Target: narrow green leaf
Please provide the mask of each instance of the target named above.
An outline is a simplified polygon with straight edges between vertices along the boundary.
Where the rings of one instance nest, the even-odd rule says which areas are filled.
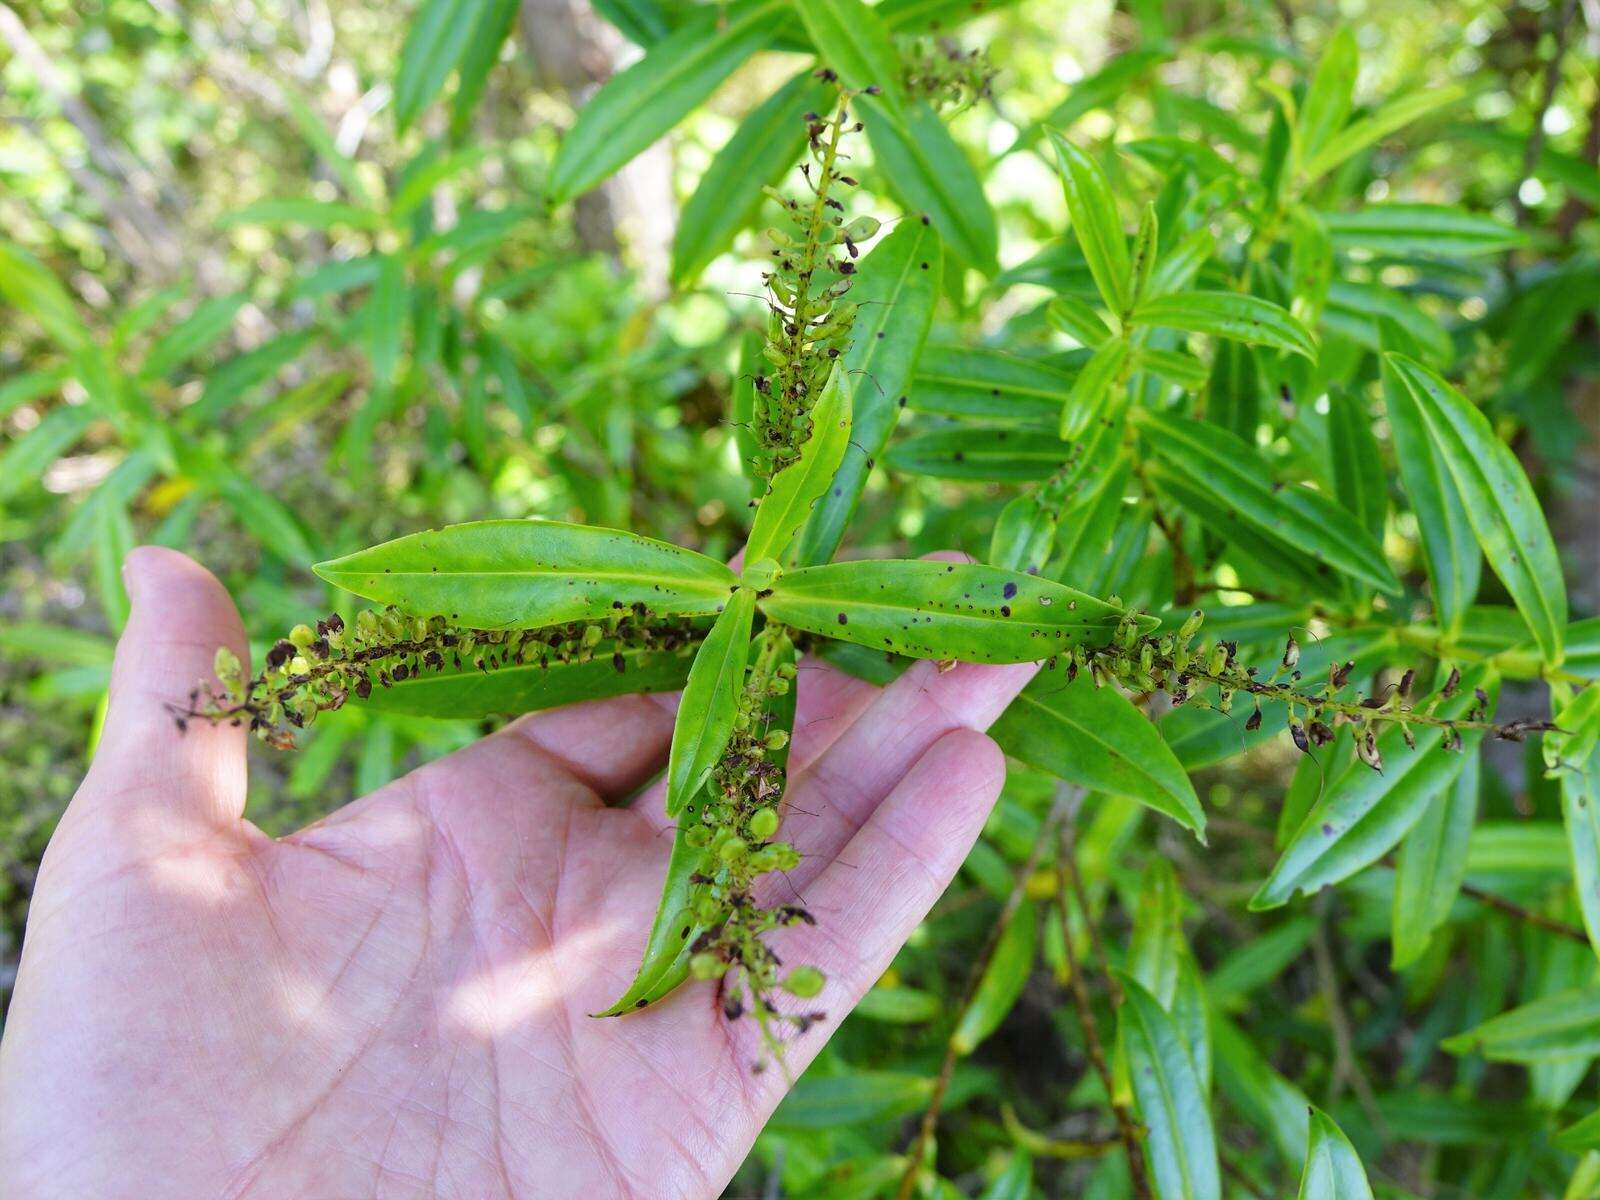
[[[1100,346],[1112,336],[1104,321],[1088,303],[1074,296],[1062,295],[1055,298],[1048,307],[1047,316],[1053,325],[1065,332],[1081,345],[1092,349]]]
[[[978,986],[951,1036],[950,1044],[958,1055],[969,1055],[999,1027],[1018,999],[1032,969],[1035,953],[1037,918],[1034,905],[1025,899],[1013,915],[979,981]]]
[[[1373,1193],[1364,1169],[1354,1148],[1339,1127],[1323,1111],[1312,1109],[1309,1126],[1309,1142],[1297,1200],[1373,1200]]]
[[[705,783],[711,771],[722,756],[733,731],[749,655],[751,627],[755,608],[755,592],[743,587],[733,594],[697,653],[676,716],[667,769],[666,813],[675,819]]]
[[[869,560],[804,568],[781,575],[760,607],[772,620],[823,636],[915,657],[983,662],[1022,662],[1047,658],[1082,641],[1103,643],[1113,633],[1122,611],[1088,595],[1044,579],[983,565],[925,561]]]
[[[1221,1192],[1216,1142],[1209,1105],[1188,1047],[1172,1018],[1138,980],[1117,971],[1127,1000],[1119,1011],[1119,1046],[1127,1062],[1137,1112],[1146,1130],[1145,1158],[1162,1200],[1220,1200]]]
[[[614,610],[640,604],[658,616],[713,616],[723,611],[738,580],[724,564],[680,547],[617,530],[535,520],[493,520],[449,526],[404,537],[315,566],[316,573],[329,583],[377,602],[396,604],[412,615],[444,615],[461,625],[477,628],[536,627],[607,616]]]
[[[364,707],[416,716],[474,720],[546,710],[584,701],[620,695],[669,692],[683,687],[692,661],[691,646],[676,650],[631,647],[587,662],[510,664],[488,673],[466,663],[460,670],[448,666],[436,672],[415,672],[386,688],[374,687]]]
[[[1042,570],[1051,553],[1057,521],[1056,505],[1049,503],[1039,490],[1030,489],[1019,494],[1006,504],[994,522],[987,562],[1002,569],[1037,573]]]
[[[551,168],[548,189],[551,200],[560,203],[588,191],[662,136],[716,88],[729,74],[774,35],[777,15],[786,7],[784,0],[737,0],[732,4],[699,10],[665,38],[650,47],[643,58],[607,81],[583,108],[560,146]]]
[[[1032,1195],[1033,1175],[1032,1162],[1027,1153],[1019,1149],[1012,1152],[1006,1167],[983,1194],[980,1200],[1029,1200]]]
[[[983,190],[983,182],[938,115],[923,101],[906,102],[895,112],[880,98],[863,96],[857,99],[879,170],[890,191],[912,215],[925,215],[955,258],[989,276],[997,272],[998,235],[994,213]]]
[[[1321,326],[1326,332],[1339,335],[1371,351],[1396,350],[1417,356],[1436,366],[1448,366],[1455,358],[1455,349],[1449,331],[1405,293],[1380,283],[1336,278],[1329,281],[1326,303],[1321,316]]]
[[[1135,368],[1176,385],[1186,391],[1197,392],[1205,388],[1210,379],[1210,371],[1206,364],[1198,358],[1185,352],[1140,347],[1135,356]]]
[[[799,158],[806,142],[805,112],[818,111],[827,104],[828,88],[808,68],[795,76],[746,117],[711,162],[681,212],[672,250],[672,282],[681,289],[691,284],[711,261],[730,247],[736,235],[752,221],[761,206],[763,185],[776,185]]]
[[[1132,351],[1126,338],[1118,337],[1102,342],[1075,381],[1073,388],[1062,408],[1060,416],[1060,437],[1066,441],[1074,441],[1083,436],[1092,422],[1099,418],[1107,405],[1118,401],[1112,394]]]
[[[1304,162],[1315,158],[1347,121],[1351,110],[1359,63],[1359,51],[1353,31],[1349,26],[1341,26],[1329,41],[1318,63],[1300,107],[1296,129],[1296,148],[1298,160]]]
[[[1225,339],[1216,347],[1206,395],[1206,418],[1253,446],[1260,419],[1260,410],[1263,386],[1255,351],[1247,345]]]
[[[1600,955],[1600,754],[1595,751],[1596,738],[1600,738],[1600,686],[1590,686],[1562,709],[1554,722],[1562,732],[1545,734],[1546,759],[1560,774],[1563,818],[1572,861],[1575,888],[1590,944]]]
[[[1427,89],[1392,99],[1373,112],[1350,123],[1329,139],[1321,149],[1304,162],[1303,181],[1309,185],[1353,155],[1428,114],[1457,102],[1467,94],[1463,87],[1452,84]]]
[[[1253,911],[1285,904],[1297,891],[1308,895],[1355,874],[1387,853],[1422,816],[1430,801],[1450,787],[1483,737],[1482,729],[1460,731],[1464,750],[1454,753],[1442,750],[1443,730],[1437,726],[1414,726],[1415,747],[1407,746],[1401,729],[1391,727],[1376,739],[1383,765],[1380,773],[1355,758],[1335,777],[1299,827],[1269,877],[1249,903]],[[1478,670],[1463,678],[1459,692],[1439,704],[1433,714],[1444,719],[1459,718],[1477,704],[1473,691],[1481,686],[1493,702],[1499,680]]]
[[[1156,857],[1146,868],[1141,877],[1135,903],[1126,970],[1170,1013],[1177,993],[1181,961],[1188,951],[1182,933],[1182,894],[1173,866],[1164,858]]]
[[[35,321],[63,348],[69,351],[78,351],[88,343],[89,335],[80,318],[74,300],[53,274],[30,253],[11,243],[0,242],[0,298]]]
[[[412,21],[402,48],[394,88],[396,126],[403,134],[438,93],[464,53],[477,23],[477,5],[468,0],[427,0]]]
[[[361,312],[366,323],[365,336],[368,358],[372,363],[372,378],[381,388],[392,385],[400,365],[400,356],[404,349],[411,289],[406,286],[405,267],[397,255],[387,254],[379,261],[377,278]]]
[[[919,371],[925,341],[939,297],[944,253],[935,231],[919,222],[902,222],[862,259],[850,297],[858,303],[851,344],[842,357],[842,369],[851,382],[852,404],[850,438],[831,485],[813,509],[798,541],[797,560],[801,566],[829,561],[840,544],[874,463],[882,457],[906,396],[914,369]]]
[[[1458,257],[1499,253],[1523,243],[1521,232],[1488,216],[1445,205],[1391,202],[1364,206],[1350,213],[1320,213],[1336,249],[1360,249],[1383,254]]]
[[[1160,459],[1187,476],[1188,494],[1200,493],[1269,543],[1309,557],[1394,595],[1402,590],[1379,545],[1342,506],[1302,485],[1274,485],[1270,465],[1248,443],[1216,426],[1176,416],[1141,412],[1140,432]]]
[[[8,500],[39,480],[47,468],[76,443],[97,416],[89,405],[60,405],[50,410],[35,427],[10,444],[0,455],[0,501]]]
[[[1140,304],[1129,317],[1131,323],[1200,333],[1283,350],[1316,360],[1316,346],[1309,331],[1284,308],[1258,297],[1240,293],[1212,291],[1185,291],[1155,297]]]
[[[853,1011],[852,1015],[889,1024],[920,1024],[936,1019],[944,1007],[939,996],[931,992],[900,985],[887,986],[880,984],[868,990]]]
[[[1048,364],[996,350],[929,344],[918,360],[908,399],[909,408],[938,415],[974,417],[985,420],[1011,420],[1054,423],[1073,386],[1075,375]]]
[[[1392,916],[1392,969],[1400,970],[1419,960],[1426,951],[1435,931],[1444,925],[1457,898],[1467,870],[1467,853],[1478,810],[1480,775],[1479,757],[1475,754],[1468,757],[1455,781],[1428,801],[1422,815],[1402,843],[1396,872]]]
[[[778,558],[808,519],[813,505],[826,493],[843,458],[850,439],[853,380],[842,366],[836,363],[822,394],[811,411],[812,430],[797,459],[774,477],[766,495],[760,500],[746,546],[746,560],[751,563]]]
[[[665,38],[673,26],[660,0],[594,0],[593,7],[636,45],[646,48]]]
[[[242,473],[222,463],[215,463],[210,473],[209,482],[216,493],[258,540],[263,548],[297,569],[316,557],[299,521],[283,502]]]
[[[1459,1055],[1478,1054],[1490,1060],[1528,1064],[1561,1061],[1600,1055],[1600,989],[1574,989],[1549,995],[1492,1018],[1469,1031],[1445,1039],[1440,1045],[1448,1052]]]
[[[1032,430],[953,426],[910,437],[892,446],[885,458],[886,464],[895,470],[942,479],[1001,482],[1027,482],[1047,479],[1071,458],[1072,445],[1051,435]]]
[[[876,11],[859,0],[794,0],[794,7],[822,63],[836,72],[846,87],[860,93],[871,87],[880,89],[891,110],[898,109],[901,90],[901,63],[888,32]]]
[[[327,201],[308,198],[283,198],[258,201],[221,218],[220,223],[225,227],[248,224],[271,226],[296,225],[319,230],[327,230],[343,225],[358,229],[373,230],[382,226],[383,216],[376,211],[337,201]]]
[[[155,342],[146,355],[139,371],[144,378],[161,378],[223,338],[231,329],[238,313],[246,301],[246,297],[242,294],[214,298],[203,302],[185,319]]]
[[[1560,559],[1537,498],[1515,454],[1495,433],[1487,418],[1436,372],[1399,354],[1385,355],[1386,378],[1396,384],[1388,389],[1391,409],[1409,403],[1448,470],[1480,547],[1526,620],[1545,660],[1553,664],[1561,660],[1567,613],[1567,600]]]
[[[688,831],[701,823],[699,814],[684,813],[678,819],[661,894],[635,977],[623,994],[607,1008],[592,1015],[599,1017],[612,1017],[645,1008],[667,996],[688,976],[689,949],[699,932],[688,910],[692,888],[691,877],[699,871],[705,859],[705,850],[689,846],[686,836]]]
[[[1086,673],[1068,683],[1066,669],[1059,667],[1040,673],[1010,705],[991,729],[991,735],[1010,757],[1095,792],[1131,797],[1178,822],[1204,843],[1205,815],[1189,777],[1165,742],[1156,726],[1115,687],[1096,688]]]
[[[1058,132],[1050,131],[1058,158],[1057,167],[1063,183],[1071,226],[1098,289],[1108,308],[1119,317],[1127,313],[1133,302],[1131,263],[1127,244],[1109,180],[1097,162]]]
[[[1334,489],[1341,504],[1354,515],[1376,544],[1381,545],[1388,505],[1387,482],[1382,458],[1364,402],[1345,389],[1333,389],[1329,396],[1330,405],[1328,439]]]
[[[1216,1049],[1218,1087],[1246,1121],[1271,1140],[1287,1165],[1296,1166],[1303,1162],[1308,1144],[1306,1115],[1311,1105],[1304,1093],[1271,1066],[1251,1038],[1230,1021],[1213,1012],[1211,1030]]]
[[[486,88],[489,75],[499,59],[502,46],[510,34],[520,7],[520,0],[484,0],[478,7],[470,39],[459,61],[458,85],[452,101],[451,134],[458,142],[466,134],[472,115]]]

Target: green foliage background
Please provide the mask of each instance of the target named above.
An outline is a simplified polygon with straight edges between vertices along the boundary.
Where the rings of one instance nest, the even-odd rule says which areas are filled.
[[[0,5],[0,303],[0,573],[0,985],[10,982],[37,858],[91,751],[123,598],[116,566],[138,540],[181,546],[223,576],[260,645],[334,600],[308,565],[420,528],[492,516],[539,516],[633,529],[725,558],[745,539],[750,493],[731,421],[745,330],[759,326],[763,242],[755,172],[732,170],[720,205],[691,197],[729,137],[829,41],[820,11],[608,0],[591,19],[623,61],[663,35],[706,44],[752,11],[750,43],[728,53],[728,76],[648,132],[682,222],[675,255],[628,220],[670,198],[617,199],[601,237],[572,198],[616,169],[623,138],[567,136],[585,99],[537,67],[541,7],[428,0],[406,22],[381,5],[110,3]],[[1392,201],[1451,207],[1465,222],[1452,242],[1433,224],[1406,246],[1333,221],[1334,281],[1302,317],[1319,332],[1323,364],[1348,359],[1349,395],[1275,352],[1239,426],[1282,478],[1337,497],[1376,537],[1410,604],[1376,610],[1393,643],[1361,670],[1441,651],[1439,613],[1462,618],[1447,640],[1504,668],[1500,718],[1545,715],[1543,684],[1578,689],[1600,672],[1594,510],[1600,92],[1592,5],[1548,3],[948,3],[882,2],[902,53],[930,13],[994,67],[993,98],[943,113],[950,203],[941,210],[876,139],[852,145],[863,185],[850,210],[886,219],[932,207],[949,266],[906,426],[870,480],[842,557],[963,549],[982,559],[1027,467],[954,468],[983,436],[926,410],[936,361],[981,398],[979,350],[1077,371],[1046,305],[1059,295],[1099,304],[1069,223],[1047,125],[1109,172],[1119,233],[1174,179],[1220,183],[1214,223],[1229,252],[1246,245],[1250,218],[1225,179],[1268,177],[1275,113],[1343,37],[1357,50],[1356,120],[1396,94],[1434,96],[1428,111],[1331,167],[1317,208],[1352,215]],[[1221,1172],[1159,1196],[1358,1196],[1356,1150],[1378,1195],[1600,1197],[1594,1054],[1600,1053],[1600,985],[1576,885],[1596,858],[1534,741],[1486,753],[1433,793],[1408,842],[1312,898],[1263,912],[1250,905],[1299,819],[1341,770],[1349,739],[1302,759],[1282,736],[1244,736],[1242,709],[1230,725],[1160,725],[1205,803],[1208,846],[1126,796],[1094,794],[1073,815],[1088,912],[1121,976],[1098,971],[1082,908],[1060,905],[1061,875],[1033,852],[1062,795],[1049,753],[1082,753],[1070,738],[1020,764],[963,876],[772,1122],[734,1195],[893,1196],[952,1034],[960,1049],[925,1195],[1134,1195],[1068,982],[1075,960],[1118,1084],[1152,1139]],[[1564,662],[1552,667],[1494,576],[1449,598],[1375,374],[1382,316],[1462,389],[1531,476],[1563,551],[1573,618]],[[1329,637],[1355,592],[1297,593],[1215,554],[1186,595],[1168,541],[1140,527],[1085,551],[1095,585],[1153,609],[1201,602],[1217,632],[1279,653],[1288,627]],[[350,709],[325,717],[298,756],[256,755],[251,814],[283,830],[477,735],[478,726]],[[1164,1117],[1127,1069],[1149,1058],[1205,1103]],[[1011,911],[975,1008],[963,1006],[968,970],[1002,913]],[[1296,266],[1285,230],[1286,307],[1319,293]],[[985,215],[958,186],[962,171],[981,182],[998,246],[990,269]],[[1220,339],[1201,369],[1215,382],[1231,351]],[[1175,1028],[1190,1058],[1161,1050]]]

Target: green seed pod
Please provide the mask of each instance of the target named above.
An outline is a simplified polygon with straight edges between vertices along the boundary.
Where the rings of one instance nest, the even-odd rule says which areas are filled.
[[[804,965],[792,970],[782,982],[783,989],[798,998],[812,998],[819,994],[826,981],[822,972],[814,966]]]
[[[685,834],[685,843],[694,849],[702,849],[710,844],[712,837],[711,831],[705,825],[696,825],[687,830]]]
[[[317,640],[314,631],[307,625],[302,623],[294,626],[288,635],[291,643],[298,648],[303,650],[308,648]]]
[[[718,847],[717,853],[722,862],[731,864],[746,856],[749,851],[748,843],[738,836],[731,836]]]
[[[690,960],[689,969],[695,979],[705,981],[720,977],[725,971],[725,965],[720,958],[709,952],[702,951],[693,955]]]
[[[760,840],[768,839],[777,831],[780,822],[777,811],[773,808],[761,808],[750,817],[748,824],[748,828],[750,835]]]
[[[242,672],[242,666],[236,654],[228,647],[219,647],[214,654],[213,671],[220,682],[231,688],[239,682]]]
[[[766,734],[764,744],[768,750],[778,751],[787,746],[790,737],[786,730],[775,729]]]

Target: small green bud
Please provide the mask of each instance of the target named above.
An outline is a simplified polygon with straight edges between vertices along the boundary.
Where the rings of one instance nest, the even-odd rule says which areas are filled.
[[[690,971],[695,979],[704,981],[717,978],[723,974],[726,969],[722,960],[712,953],[703,951],[693,955],[690,960]]]
[[[749,852],[749,846],[741,837],[731,836],[718,847],[717,853],[722,862],[731,864],[744,857]]]
[[[702,849],[709,845],[712,835],[710,830],[705,825],[696,825],[687,830],[685,834],[685,841],[691,848]]]
[[[314,631],[307,625],[302,623],[294,626],[289,633],[289,640],[296,647],[303,650],[308,648],[317,640]]]
[[[748,824],[750,834],[757,839],[764,840],[769,838],[777,831],[779,824],[779,816],[775,809],[768,807],[756,811],[751,817]]]
[[[826,981],[822,972],[814,966],[804,965],[793,969],[783,981],[781,985],[785,991],[800,998],[812,998],[819,994]]]
[[[213,671],[219,681],[230,687],[239,681],[242,673],[242,666],[236,654],[228,647],[219,647],[214,654]]]
[[[788,744],[789,736],[786,730],[776,729],[769,732],[764,739],[764,744],[768,750],[777,751],[784,749]]]

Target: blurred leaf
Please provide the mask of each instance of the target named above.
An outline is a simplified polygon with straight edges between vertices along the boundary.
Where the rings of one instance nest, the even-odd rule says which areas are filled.
[[[1392,921],[1392,967],[1397,971],[1415,963],[1425,952],[1435,931],[1445,923],[1466,876],[1468,845],[1477,816],[1480,771],[1478,755],[1471,754],[1454,781],[1428,801],[1419,820],[1402,842],[1396,873]]]
[[[783,0],[734,0],[733,4],[700,10],[667,36],[649,47],[643,58],[611,78],[591,97],[566,135],[551,166],[547,189],[551,200],[559,204],[591,189],[658,139],[714,90],[716,86],[772,36],[774,17],[785,8]]]
[[[1270,302],[1251,295],[1222,292],[1188,291],[1159,296],[1142,302],[1131,314],[1129,322],[1211,335],[1292,352],[1314,360],[1317,352],[1310,333],[1287,311]]]
[[[147,353],[141,366],[141,375],[146,378],[161,378],[215,344],[228,334],[247,299],[243,294],[205,300],[185,319],[155,342]]]
[[[1445,1039],[1441,1047],[1456,1055],[1478,1054],[1492,1061],[1523,1063],[1554,1062],[1600,1054],[1600,989],[1577,989],[1546,996],[1494,1017],[1471,1030]]]
[[[15,244],[0,242],[0,298],[33,320],[65,350],[74,351],[84,348],[89,339],[88,332],[79,318],[75,302],[54,275],[32,255]]]
[[[1520,232],[1492,218],[1451,206],[1395,202],[1365,206],[1352,212],[1320,214],[1336,249],[1358,248],[1380,254],[1405,255],[1463,256],[1498,253],[1523,243]]]
[[[1037,915],[1032,902],[1024,900],[1015,911],[981,977],[971,1000],[963,1012],[951,1037],[950,1045],[958,1055],[969,1055],[998,1028],[1019,998],[1033,966],[1036,939]]]
[[[892,446],[884,461],[897,471],[943,479],[1006,482],[1026,482],[1046,479],[1067,462],[1073,447],[1051,435],[1029,430],[952,426],[909,437]]]
[[[1348,120],[1360,61],[1356,38],[1350,26],[1341,26],[1330,38],[1312,77],[1299,110],[1296,132],[1296,149],[1300,162],[1314,159]]]
[[[882,91],[885,109],[899,112],[901,87],[901,62],[887,31],[876,9],[856,0],[803,0],[794,5],[809,38],[817,49],[820,62],[837,73],[846,88],[860,93],[874,87]]]
[[[226,227],[248,224],[257,224],[269,226],[297,225],[319,230],[328,230],[342,225],[364,230],[374,230],[382,226],[383,218],[379,212],[343,202],[303,198],[282,198],[257,201],[221,218],[220,224]]]
[[[878,169],[890,190],[914,218],[925,214],[955,259],[990,276],[997,270],[997,232],[994,214],[984,193],[983,183],[936,113],[923,102],[914,101],[892,110],[879,98],[859,97],[855,104],[863,113]]]
[[[1319,151],[1308,158],[1303,169],[1304,181],[1310,185],[1353,155],[1430,113],[1458,102],[1466,94],[1463,88],[1454,84],[1432,87],[1392,99],[1370,113],[1357,118],[1330,138]]]
[[[402,48],[394,86],[395,117],[397,129],[403,134],[438,93],[459,62],[483,14],[478,11],[482,6],[467,0],[425,0],[411,22]]]
[[[1132,272],[1127,243],[1110,183],[1097,162],[1058,132],[1052,131],[1051,136],[1057,155],[1057,167],[1063,183],[1072,230],[1106,306],[1119,318],[1128,312],[1133,303]]]

